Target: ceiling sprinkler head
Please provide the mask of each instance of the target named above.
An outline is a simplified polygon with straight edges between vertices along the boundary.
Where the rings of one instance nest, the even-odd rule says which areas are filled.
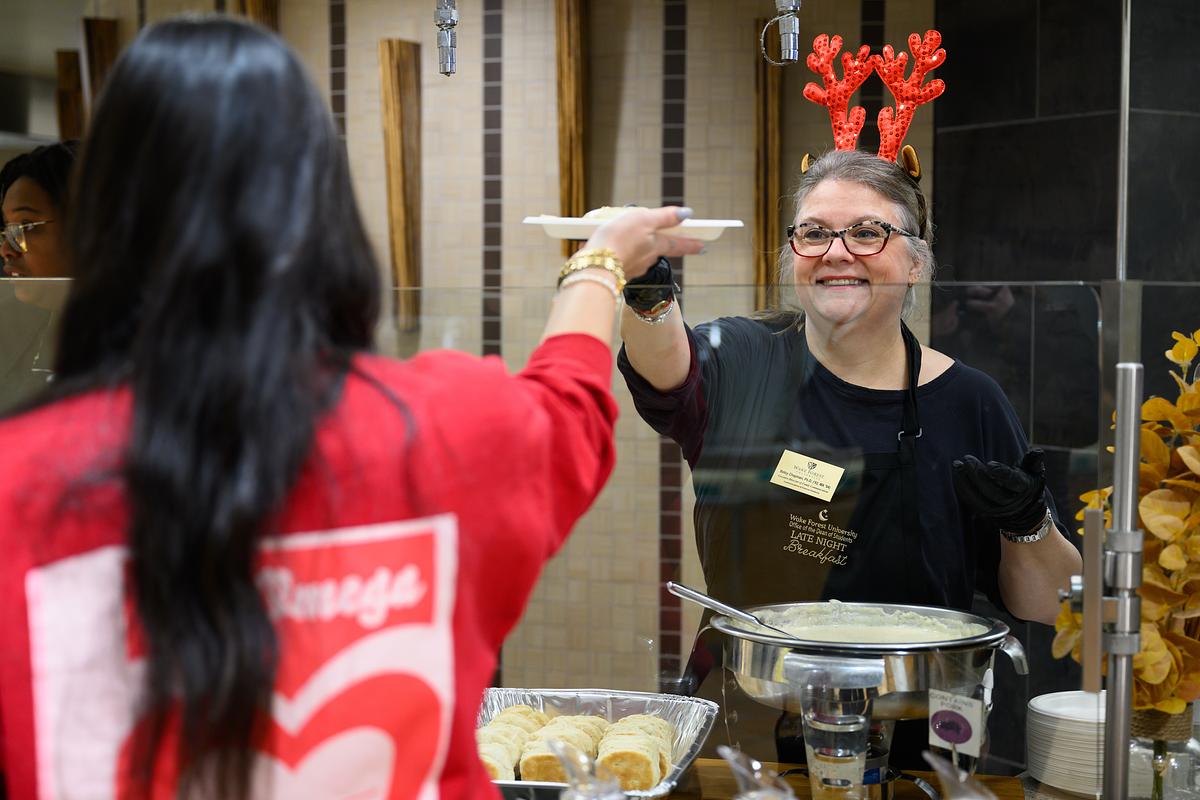
[[[456,33],[454,29],[458,23],[458,14],[454,0],[439,0],[435,13],[435,23],[438,29],[437,40],[439,63],[439,73],[448,76],[456,72]]]

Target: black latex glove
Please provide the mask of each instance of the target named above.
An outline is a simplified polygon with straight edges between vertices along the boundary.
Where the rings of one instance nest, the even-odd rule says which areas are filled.
[[[671,297],[678,288],[674,282],[669,260],[661,256],[653,266],[642,275],[627,281],[624,293],[626,303],[636,311],[650,312],[657,304]]]
[[[1024,533],[1032,530],[1041,523],[1047,510],[1044,498],[1045,479],[1044,454],[1041,449],[1031,449],[1025,455],[1018,466],[1010,466],[994,461],[984,464],[973,456],[967,455],[953,462],[954,487],[961,501],[977,514],[993,519],[1002,530],[1014,533]]]

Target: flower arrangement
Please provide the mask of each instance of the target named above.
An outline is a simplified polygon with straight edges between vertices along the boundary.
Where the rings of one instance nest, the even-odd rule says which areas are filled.
[[[1164,354],[1179,370],[1170,372],[1180,390],[1174,402],[1161,397],[1152,397],[1142,404],[1141,419],[1138,509],[1141,527],[1145,532],[1141,602],[1140,651],[1134,658],[1133,708],[1153,709],[1169,714],[1182,714],[1189,703],[1200,698],[1200,365],[1193,365],[1200,350],[1200,329],[1189,336],[1173,332],[1174,346]],[[1080,661],[1082,617],[1064,604],[1056,622],[1057,633],[1052,646],[1053,655],[1060,659],[1068,654]],[[1103,509],[1106,528],[1112,524],[1111,498],[1112,486],[1080,496],[1085,508]],[[1083,520],[1083,508],[1075,517]]]

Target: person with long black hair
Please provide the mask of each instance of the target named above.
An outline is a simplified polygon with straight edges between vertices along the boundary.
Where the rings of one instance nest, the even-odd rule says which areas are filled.
[[[518,619],[540,570],[602,487],[614,462],[610,335],[622,280],[642,274],[659,256],[696,253],[701,244],[661,233],[691,212],[674,208],[633,211],[605,224],[564,267],[543,340],[520,373],[510,376],[499,359],[433,351],[402,362],[368,354],[381,298],[376,267],[354,202],[344,150],[324,103],[285,44],[261,28],[221,17],[168,21],[143,31],[110,72],[82,153],[70,236],[76,279],[63,316],[56,379],[30,407],[0,423],[0,539],[6,556],[0,568],[0,709],[3,777],[10,797],[281,797],[474,797],[496,795],[475,753],[474,722],[502,640]]]

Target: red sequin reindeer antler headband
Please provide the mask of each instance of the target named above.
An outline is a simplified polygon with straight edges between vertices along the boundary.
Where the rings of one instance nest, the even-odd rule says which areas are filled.
[[[910,145],[901,146],[913,118],[917,106],[931,102],[943,93],[946,84],[938,78],[923,84],[926,74],[945,62],[946,52],[940,46],[942,38],[938,31],[929,29],[923,37],[913,32],[907,41],[913,57],[912,73],[906,79],[904,74],[908,61],[907,52],[896,56],[891,45],[884,45],[882,55],[871,55],[869,46],[862,45],[856,54],[842,53],[843,79],[837,79],[833,64],[843,44],[841,36],[818,35],[813,41],[813,52],[805,59],[809,69],[821,77],[824,88],[810,81],[804,88],[804,97],[828,109],[835,140],[837,150],[854,150],[867,114],[862,106],[849,107],[849,99],[873,71],[877,72],[896,100],[896,107],[884,106],[877,117],[880,136],[879,158],[895,163],[900,156],[904,167],[915,180],[920,178],[920,166],[914,149]],[[801,169],[806,171],[810,160],[806,154]]]

